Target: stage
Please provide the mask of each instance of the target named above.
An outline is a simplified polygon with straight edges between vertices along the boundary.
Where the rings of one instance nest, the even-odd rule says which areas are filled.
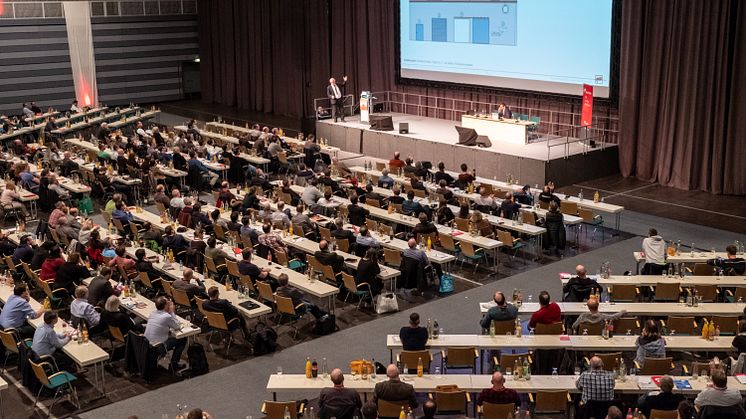
[[[618,173],[618,148],[614,145],[607,144],[605,149],[584,147],[582,142],[566,144],[564,139],[547,142],[541,141],[528,144],[518,144],[504,143],[491,138],[492,146],[487,148],[470,147],[457,145],[458,134],[454,126],[461,124],[454,121],[392,113],[395,131],[371,131],[367,123],[361,123],[358,115],[347,117],[345,122],[334,123],[331,119],[316,121],[316,136],[328,139],[329,143],[347,151],[388,160],[399,150],[402,159],[411,154],[416,160],[431,161],[435,167],[440,160],[444,162],[448,170],[458,171],[460,163],[465,163],[471,168],[476,167],[477,175],[502,179],[510,174],[520,182],[533,185],[552,180],[559,186],[572,184]],[[399,122],[409,123],[409,134],[398,134]]]

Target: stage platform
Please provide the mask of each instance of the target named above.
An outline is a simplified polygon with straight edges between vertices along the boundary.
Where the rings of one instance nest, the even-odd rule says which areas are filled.
[[[403,160],[408,155],[414,156],[416,160],[431,161],[435,167],[440,160],[444,162],[447,169],[457,171],[460,164],[465,162],[470,168],[475,167],[479,176],[503,179],[509,174],[521,182],[533,185],[552,180],[559,185],[568,185],[618,173],[618,149],[616,145],[607,145],[604,149],[583,147],[581,142],[572,143],[565,147],[565,140],[554,140],[549,144],[564,144],[548,148],[546,140],[524,145],[505,143],[493,140],[490,148],[480,148],[457,145],[458,135],[454,127],[461,124],[454,121],[392,113],[395,131],[372,131],[367,123],[361,123],[358,115],[346,117],[346,122],[334,123],[331,119],[316,121],[316,136],[328,139],[329,143],[346,151],[389,160],[395,151],[399,151]],[[409,123],[409,134],[398,134],[399,122]]]

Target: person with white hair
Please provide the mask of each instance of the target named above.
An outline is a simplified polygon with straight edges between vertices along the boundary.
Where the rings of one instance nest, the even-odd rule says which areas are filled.
[[[412,385],[401,381],[399,377],[399,370],[396,365],[390,364],[386,371],[387,381],[380,382],[375,385],[373,397],[373,402],[376,403],[380,400],[391,402],[398,402],[407,401],[410,407],[414,409],[418,406],[415,391]]]
[[[330,101],[332,109],[332,114],[335,124],[340,117],[341,117],[342,122],[345,122],[344,103],[344,93],[342,89],[346,84],[348,78],[345,74],[341,83],[337,83],[336,79],[332,77],[329,80],[329,84],[327,87],[327,96]]]

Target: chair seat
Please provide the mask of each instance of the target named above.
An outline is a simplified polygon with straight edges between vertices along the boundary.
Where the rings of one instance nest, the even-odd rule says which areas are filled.
[[[301,261],[297,260],[291,260],[288,264],[288,268],[292,269],[293,270],[297,270],[305,268],[306,264]]]
[[[76,380],[77,378],[76,376],[66,371],[62,371],[49,377],[49,389],[56,389],[61,386],[65,385]]]

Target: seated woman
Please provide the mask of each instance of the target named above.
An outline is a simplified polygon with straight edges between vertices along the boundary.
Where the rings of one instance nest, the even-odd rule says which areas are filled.
[[[383,288],[383,282],[378,276],[380,273],[380,269],[377,258],[379,257],[376,248],[370,247],[366,252],[363,258],[361,258],[357,267],[355,278],[355,284],[367,283],[370,284],[372,295],[377,296]]]
[[[126,313],[120,309],[121,303],[120,299],[115,295],[110,295],[105,303],[104,308],[101,314],[101,319],[103,323],[109,326],[116,327],[121,331],[123,336],[126,336],[129,331],[131,330],[137,333],[142,333],[144,330],[143,322],[135,321]]]
[[[666,356],[665,351],[665,340],[661,337],[658,325],[654,320],[649,319],[646,322],[643,330],[641,336],[639,336],[636,342],[637,351],[636,352],[635,362],[642,368],[644,365],[645,358],[663,358]]]
[[[126,255],[126,248],[123,246],[118,246],[115,250],[116,256],[111,260],[110,260],[108,265],[112,267],[122,268],[129,278],[136,277],[138,274],[135,261]]]
[[[62,254],[62,250],[59,246],[55,246],[50,249],[48,258],[42,263],[39,278],[44,281],[49,282],[53,281],[55,278],[58,270],[61,265],[65,263],[65,259],[63,259]]]

